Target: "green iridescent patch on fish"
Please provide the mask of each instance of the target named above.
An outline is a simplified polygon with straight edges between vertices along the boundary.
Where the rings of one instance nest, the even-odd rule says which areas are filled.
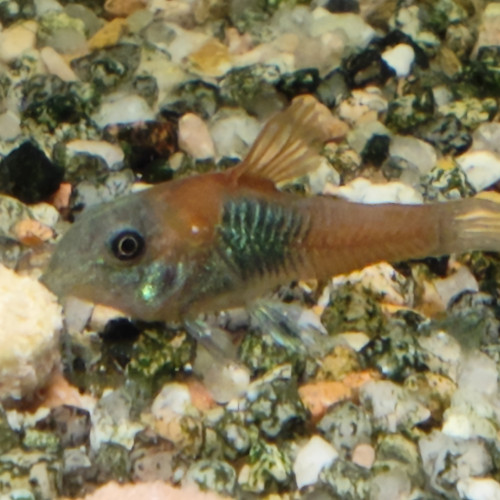
[[[275,203],[270,203],[264,200],[246,199],[235,201],[229,201],[224,206],[222,220],[218,230],[226,247],[226,254],[237,266],[245,279],[257,273],[262,275],[266,272],[278,272],[289,264],[294,255],[292,249],[292,244],[302,237],[307,230],[304,217],[294,210]]]

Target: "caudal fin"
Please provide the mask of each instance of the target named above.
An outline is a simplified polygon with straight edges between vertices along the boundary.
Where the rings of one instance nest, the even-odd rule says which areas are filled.
[[[500,194],[488,192],[469,199],[447,203],[443,203],[442,236],[440,252],[445,253],[459,253],[476,250],[500,252]]]

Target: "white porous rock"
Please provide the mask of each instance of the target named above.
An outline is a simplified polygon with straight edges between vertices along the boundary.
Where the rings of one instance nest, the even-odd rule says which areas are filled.
[[[354,202],[370,204],[387,203],[418,204],[423,203],[422,195],[412,187],[400,182],[392,182],[381,184],[374,184],[366,178],[358,178],[343,186],[335,186],[331,184],[327,184],[323,194],[327,194],[340,197]]]
[[[468,500],[500,500],[500,483],[491,478],[485,478],[469,477],[458,481],[457,486],[457,490],[461,498]]]
[[[413,48],[407,44],[402,43],[388,49],[382,53],[381,57],[386,63],[390,67],[395,71],[397,77],[402,78],[406,77],[410,72],[412,66],[415,59],[415,53]]]
[[[476,191],[481,191],[500,180],[500,155],[492,151],[480,150],[467,152],[457,158],[457,162],[459,166],[465,174],[469,183],[473,186]]]
[[[413,137],[405,136],[394,136],[390,144],[389,151],[389,156],[392,158],[400,158],[404,160],[410,165],[415,165],[421,175],[425,175],[429,173],[436,164],[437,160],[437,155],[434,149],[429,143]]]
[[[68,142],[66,148],[73,153],[86,153],[90,155],[101,157],[106,163],[111,170],[118,170],[123,166],[124,156],[123,150],[118,145],[110,143],[106,141],[90,140],[82,140],[79,139]]]
[[[30,395],[47,381],[50,374],[59,362],[59,339],[62,326],[62,311],[54,296],[36,280],[27,276],[20,276],[0,264],[0,346],[0,399],[20,399]]]
[[[428,356],[426,362],[431,372],[445,373],[452,380],[457,382],[459,365],[462,355],[462,351],[459,342],[453,337],[444,331],[438,331],[429,336],[418,336],[417,341],[422,348],[427,351]]]
[[[293,465],[293,469],[298,487],[299,489],[316,483],[320,473],[324,468],[328,467],[337,459],[339,455],[336,449],[329,443],[320,436],[313,436],[299,451]]]
[[[144,99],[137,95],[124,95],[120,93],[109,95],[106,101],[102,103],[101,107],[97,113],[92,117],[98,126],[103,128],[109,124],[122,123],[133,123],[133,122],[150,120],[154,119],[154,113]]]
[[[12,61],[19,57],[25,52],[35,48],[36,37],[38,26],[35,21],[30,20],[19,24],[14,24],[0,33],[0,60],[7,63]]]
[[[179,120],[178,141],[180,149],[196,159],[214,158],[215,154],[215,148],[207,126],[201,118],[195,114],[191,113],[187,113]]]

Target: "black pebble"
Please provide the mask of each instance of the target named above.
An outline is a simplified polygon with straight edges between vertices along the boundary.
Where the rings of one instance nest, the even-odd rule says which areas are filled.
[[[355,13],[359,13],[360,9],[358,0],[330,0],[323,6],[328,10],[333,13],[345,13],[350,12]]]
[[[16,149],[10,152],[0,163],[0,192],[14,197],[25,203],[36,203],[45,200],[57,190],[60,184],[63,179],[64,171],[61,167],[54,165],[40,149],[28,141],[22,144]]]

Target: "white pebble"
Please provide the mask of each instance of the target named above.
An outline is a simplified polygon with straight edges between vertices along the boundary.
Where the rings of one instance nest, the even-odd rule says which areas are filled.
[[[345,341],[347,345],[357,352],[361,351],[370,341],[370,337],[363,332],[346,332],[337,335],[337,337]]]
[[[94,120],[98,126],[103,128],[109,124],[122,123],[130,123],[154,119],[154,113],[144,99],[137,95],[132,95],[114,94],[109,96],[107,101],[103,102],[100,109],[93,117]]]
[[[62,326],[62,312],[53,295],[37,281],[27,276],[21,277],[14,272],[0,265],[0,344],[2,348],[0,352],[0,399],[9,398],[19,399],[30,394],[45,383],[54,368],[59,362],[59,337]]]
[[[466,357],[459,366],[458,379],[458,385],[461,390],[467,390],[478,393],[494,396],[498,394],[498,377],[496,364],[490,357],[480,352],[476,352]]]
[[[433,280],[433,283],[441,299],[446,306],[452,299],[452,298],[466,290],[475,292],[479,290],[477,281],[467,266],[461,266],[456,272],[445,278]]]
[[[473,186],[476,191],[480,191],[492,185],[500,180],[500,155],[490,151],[473,151],[467,152],[457,158],[458,164],[465,174],[469,183]]]
[[[214,158],[215,154],[215,148],[206,124],[200,117],[192,113],[186,113],[179,121],[178,141],[180,149],[196,159]]]
[[[358,178],[350,183],[343,186],[335,186],[328,183],[323,194],[327,194],[340,197],[355,202],[371,204],[386,203],[423,204],[423,199],[420,193],[411,187],[400,182],[392,182],[381,184],[373,184],[368,179]]]
[[[313,436],[299,451],[295,460],[293,467],[297,485],[299,489],[305,486],[311,485],[317,482],[320,472],[325,468],[330,466],[338,457],[338,453],[332,445],[319,436]]]
[[[390,158],[401,158],[411,165],[415,165],[418,169],[421,175],[425,175],[429,173],[436,164],[437,160],[437,155],[434,149],[429,143],[413,137],[403,136],[394,136],[390,144],[389,151]]]
[[[23,24],[16,24],[11,26],[0,33],[0,60],[4,62],[10,62],[22,55],[24,52],[34,48],[36,41],[36,35],[38,26],[36,22],[31,20],[21,23]]]
[[[261,126],[257,119],[248,115],[243,111],[231,112],[233,111],[223,110],[216,115],[210,126],[210,131],[215,144],[217,159],[224,157],[244,157],[260,131]]]
[[[20,123],[20,117],[10,110],[0,115],[0,139],[4,141],[11,141],[15,139],[19,136],[21,132]]]
[[[165,410],[174,412],[179,415],[185,415],[191,403],[191,396],[188,388],[186,385],[179,383],[169,383],[164,386],[156,397],[152,405],[151,410],[152,414],[158,418],[165,412]]]
[[[381,56],[388,66],[392,68],[396,73],[398,78],[405,77],[409,74],[415,58],[415,53],[413,48],[407,44],[401,43],[384,51]]]
[[[64,59],[54,48],[48,46],[40,49],[40,54],[41,58],[47,69],[48,73],[58,76],[62,80],[67,82],[79,80],[74,72]]]
[[[101,157],[106,163],[111,170],[118,170],[123,166],[124,154],[121,148],[117,145],[104,141],[82,140],[77,139],[67,143],[66,146],[68,150],[74,153],[87,153],[91,155]]]
[[[491,478],[483,478],[469,477],[458,481],[457,486],[457,490],[461,498],[469,500],[500,500],[500,483]]]

